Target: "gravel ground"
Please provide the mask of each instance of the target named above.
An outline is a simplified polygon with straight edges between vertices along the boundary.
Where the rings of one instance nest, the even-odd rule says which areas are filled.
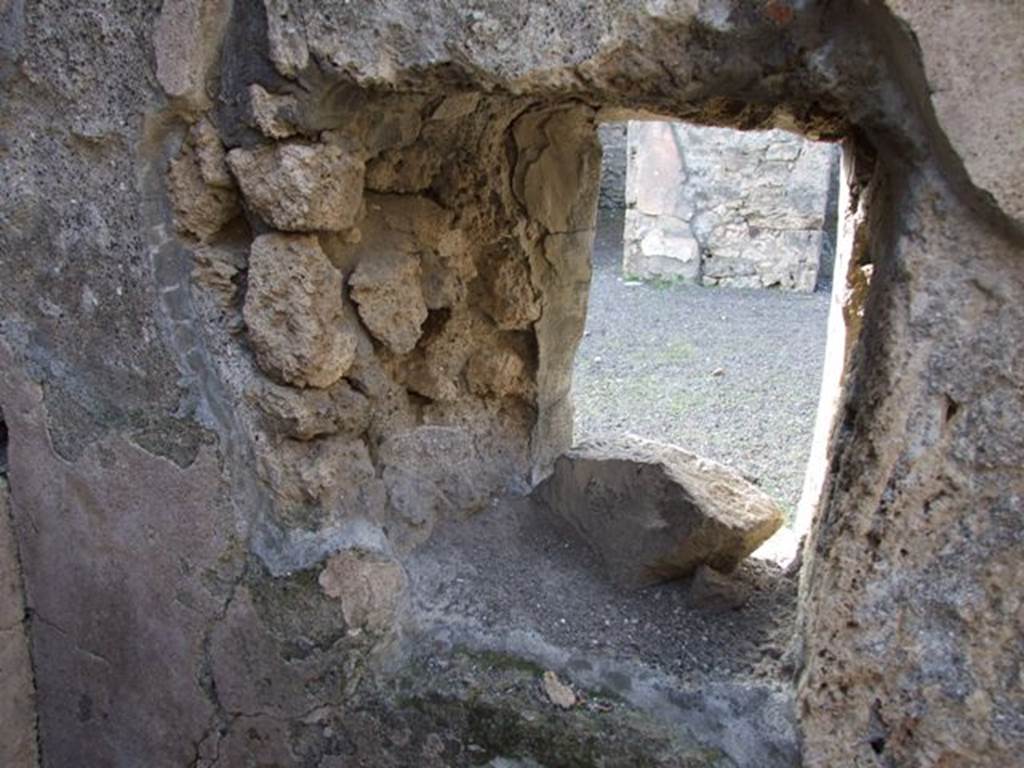
[[[735,467],[754,479],[792,513],[800,496],[817,405],[825,345],[828,293],[805,295],[778,291],[707,288],[677,284],[631,284],[620,276],[622,217],[603,215],[599,220],[585,337],[577,354],[574,376],[575,438],[624,431],[675,444]]]
[[[439,627],[456,643],[482,637],[498,640],[525,633],[574,657],[657,671],[692,689],[721,682],[781,687],[789,685],[784,653],[792,637],[796,605],[796,578],[768,562],[748,559],[729,577],[706,574],[637,591],[623,590],[605,577],[599,559],[586,546],[553,525],[550,511],[529,498],[504,498],[468,520],[445,522],[406,562],[412,590],[412,615],[424,638]],[[619,275],[622,218],[599,225],[586,334],[578,355],[575,374],[576,438],[619,430],[675,443],[734,466],[749,475],[791,509],[798,500],[813,427],[824,347],[828,296],[626,283]]]
[[[438,527],[428,542],[412,554],[406,564],[412,586],[414,611],[422,624],[444,626],[457,634],[460,626],[490,637],[506,637],[515,632],[527,632],[578,657],[601,658],[658,670],[682,683],[698,685],[717,680],[784,681],[782,656],[793,633],[796,604],[796,577],[765,561],[747,559],[731,576],[720,576],[711,589],[694,579],[670,582],[640,590],[625,590],[606,578],[599,559],[587,546],[555,527],[548,509],[527,497],[498,499],[490,508],[463,521],[450,521]]]

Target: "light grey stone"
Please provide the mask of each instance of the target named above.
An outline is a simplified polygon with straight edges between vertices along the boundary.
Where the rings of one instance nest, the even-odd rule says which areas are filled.
[[[732,570],[783,524],[783,511],[769,496],[729,468],[676,447],[625,435],[587,441],[557,459],[552,474],[535,492],[564,523],[600,555],[609,574],[624,586],[639,587],[692,574],[702,564],[723,571]]]
[[[831,175],[837,170],[835,148],[780,131],[748,132],[669,123],[632,121],[628,124],[629,148],[623,273],[630,277],[680,279],[701,284],[737,287],[773,287],[810,293],[816,289],[820,260],[831,256],[822,246]]]

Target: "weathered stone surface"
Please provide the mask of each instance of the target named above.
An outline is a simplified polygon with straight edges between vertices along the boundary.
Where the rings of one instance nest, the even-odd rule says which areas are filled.
[[[386,634],[394,629],[406,584],[405,574],[400,564],[392,559],[373,553],[348,550],[337,553],[328,559],[318,578],[320,586],[329,597],[340,601],[346,624],[351,628],[378,634]]]
[[[300,387],[327,387],[333,384],[348,370],[354,359],[356,342],[354,335],[345,327],[342,303],[342,275],[329,263],[314,236],[271,234],[255,238],[250,254],[244,312],[249,339],[261,368],[282,382]]]
[[[11,486],[14,519],[33,616],[31,628],[37,687],[41,739],[47,759],[57,765],[154,764],[169,766],[187,764],[217,714],[204,691],[201,649],[205,634],[221,612],[240,569],[236,526],[231,503],[214,451],[206,448],[184,469],[115,435],[90,446],[74,463],[61,458],[52,449],[42,388],[23,379],[5,362],[0,375],[0,399],[12,438],[9,452],[11,476],[21,480]],[[70,567],[75,553],[83,548],[90,553],[89,567]],[[139,669],[151,670],[152,676],[139,676]]]
[[[162,4],[153,35],[157,80],[169,96],[181,100],[188,109],[204,108],[210,104],[210,97],[207,91],[207,81],[213,68],[229,15],[231,4],[229,0],[168,0]]]
[[[688,575],[704,564],[722,571],[732,570],[783,524],[783,510],[768,496],[731,469],[673,446],[626,436],[583,443],[555,461],[553,474],[535,492],[551,511],[600,554],[609,573],[624,586],[638,587]]]
[[[412,353],[398,357],[374,344],[359,325],[352,383],[369,401],[366,451],[375,475],[384,473],[377,447],[424,426],[466,431],[481,456],[473,481],[477,493],[521,481],[570,445],[570,368],[586,305],[590,221],[596,187],[594,121],[661,117],[744,129],[780,127],[849,143],[878,163],[858,261],[847,273],[863,323],[852,331],[837,424],[825,451],[826,478],[805,561],[799,642],[790,653],[797,678],[806,765],[1013,765],[1022,751],[1019,594],[1022,441],[1020,227],[1012,219],[1018,114],[1016,7],[1011,4],[745,2],[529,3],[483,0],[466,10],[438,1],[232,3],[221,55],[207,56],[205,2],[0,4],[0,263],[1,406],[10,430],[12,508],[29,596],[43,754],[54,765],[210,766],[217,763],[466,765],[501,757],[512,733],[524,763],[668,763],[642,712],[600,717],[596,742],[591,709],[554,710],[529,683],[507,677],[475,699],[456,687],[477,665],[430,643],[429,653],[456,673],[439,704],[434,666],[414,674],[415,702],[352,697],[368,657],[316,580],[325,558],[350,547],[401,551],[417,531],[383,503],[379,519],[341,531],[312,503],[285,504],[252,463],[258,447],[287,439],[246,394],[261,376],[232,318],[246,277],[233,259],[219,260],[190,282],[192,239],[177,237],[167,197],[169,160],[203,110],[230,147],[258,153],[248,96],[251,85],[296,98],[295,127],[371,167],[370,186],[429,197],[460,232],[478,278],[420,282],[432,316]],[[517,261],[516,288],[529,287],[507,325],[530,353],[533,391],[517,398],[470,392],[465,367],[441,386],[455,398],[429,401],[406,388],[422,350],[457,314],[475,321],[451,326],[451,348],[471,359],[504,343],[494,318],[493,265]],[[781,681],[771,710],[709,693],[693,733],[714,733],[734,763],[792,767],[796,750],[757,751],[760,741],[734,735],[788,724],[790,699]],[[436,269],[418,232],[358,221],[362,242],[346,229],[320,236],[326,256],[346,275],[368,256],[399,250]],[[268,221],[255,216],[212,234],[209,248],[247,250]],[[391,469],[409,474],[434,458],[412,450]],[[302,467],[317,437],[280,460]],[[176,13],[188,35],[153,33]],[[221,189],[203,156],[196,157],[202,184]],[[855,198],[872,172],[848,180]],[[506,728],[480,734],[497,712]],[[506,690],[530,690],[509,707]],[[782,149],[765,162],[790,163]]]
[[[541,309],[536,292],[531,281],[529,266],[524,260],[521,253],[513,251],[495,254],[485,267],[485,277],[490,289],[488,299],[485,309],[500,329],[506,330],[525,329],[540,317]]]
[[[270,47],[270,57],[279,73],[286,77],[292,77],[303,71],[309,65],[309,50],[301,26],[301,17],[295,15],[288,0],[268,0],[264,4],[266,16],[267,36]]]
[[[241,212],[237,191],[231,186],[215,186],[206,177],[210,177],[219,182],[223,180],[217,176],[216,161],[211,159],[208,144],[199,153],[190,146],[184,147],[178,157],[171,161],[168,176],[171,196],[179,229],[203,241],[210,239]]]
[[[37,764],[35,690],[25,622],[25,602],[16,544],[10,525],[8,490],[4,476],[0,475],[0,764],[14,768],[34,768]]]
[[[263,413],[272,426],[273,432],[302,440],[309,440],[320,436],[341,432],[354,435],[362,434],[370,424],[370,401],[342,379],[327,389],[309,389],[299,390],[266,382],[255,385],[249,393],[249,398]]]
[[[420,261],[414,255],[402,253],[387,253],[362,260],[349,279],[352,299],[358,306],[359,316],[373,335],[397,354],[409,353],[415,346],[428,313],[422,290]]]
[[[837,171],[836,149],[781,131],[743,133],[728,129],[706,128],[663,122],[629,122],[629,164],[625,234],[624,273],[635,277],[680,279],[701,284],[751,288],[772,287],[808,292],[815,290],[821,263],[832,259],[831,239],[823,236],[832,175]]]
[[[226,161],[226,151],[212,123],[206,118],[202,118],[192,126],[189,132],[189,141],[194,151],[195,155],[203,181],[210,186],[228,189],[234,188],[235,184]]]
[[[422,273],[422,286],[425,303],[429,309],[438,309],[454,307],[466,300],[469,282],[477,275],[476,267],[472,260],[470,246],[463,232],[453,229],[440,237],[435,247],[421,253]]]
[[[342,435],[335,435],[313,440],[285,440],[263,447],[258,458],[258,470],[275,494],[285,503],[294,507],[305,505],[318,505],[326,516],[343,517],[359,514],[375,517],[382,511],[382,499],[379,495],[374,467],[365,443],[361,440]],[[309,511],[314,516],[320,513]]]
[[[353,226],[362,215],[363,163],[335,145],[315,145],[292,142],[259,147],[255,149],[235,149],[228,153],[228,161],[248,206],[258,215],[273,227],[286,231],[305,232],[321,230],[340,231]]]
[[[1020,128],[1024,120],[1024,96],[1020,84],[1024,79],[1024,51],[1019,43],[1024,35],[1024,15],[1014,2],[987,2],[968,5],[945,0],[936,3],[925,0],[886,0],[886,5],[913,29],[929,84],[928,93],[940,125],[975,183],[992,194],[1000,207],[1019,222],[1024,222],[1024,137]]]
[[[685,224],[630,213],[628,230],[631,237],[641,237],[640,242],[632,241],[624,251],[623,272],[629,278],[653,279],[658,278],[683,280],[696,283],[700,283],[702,268],[700,246]]]
[[[516,141],[520,149],[520,161],[515,169],[514,184],[515,192],[531,216],[553,234],[568,233],[593,228],[596,204],[597,185],[577,185],[577,179],[596,177],[600,171],[600,148],[594,138],[593,113],[585,109],[571,108],[529,114],[517,121],[514,131]]]
[[[438,518],[466,515],[481,508],[488,499],[488,488],[479,482],[485,470],[471,433],[462,428],[443,426],[422,426],[414,430],[389,437],[380,447],[379,454],[384,469],[383,479],[388,491],[389,502],[409,529],[409,542],[417,542],[426,537]]]
[[[511,396],[522,396],[530,391],[529,369],[523,357],[514,349],[500,347],[496,349],[478,352],[469,361],[466,375],[470,390],[478,395],[493,394],[504,397]]]
[[[294,96],[272,94],[258,84],[252,84],[249,89],[249,105],[253,122],[266,137],[276,139],[288,138],[298,132],[294,122],[298,103]]]
[[[598,134],[602,149],[601,176],[598,203],[599,208],[614,210],[626,209],[627,128],[626,122],[601,124],[598,128]]]

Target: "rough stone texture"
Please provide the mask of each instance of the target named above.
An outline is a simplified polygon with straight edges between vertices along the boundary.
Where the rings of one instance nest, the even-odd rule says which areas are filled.
[[[1013,197],[1019,186],[1019,76],[1013,4],[934,13],[931,6],[861,1],[514,3],[482,0],[469,9],[436,0],[234,2],[225,24],[206,23],[215,4],[0,1],[0,339],[0,403],[9,429],[12,508],[29,603],[42,752],[46,765],[395,764],[461,765],[508,756],[554,765],[592,762],[605,745],[623,766],[727,759],[652,736],[645,701],[610,719],[576,707],[551,724],[518,698],[510,708],[501,676],[479,696],[474,682],[439,697],[432,669],[406,665],[415,697],[396,701],[372,637],[350,633],[339,605],[317,582],[327,558],[354,549],[402,560],[421,532],[387,494],[385,470],[435,489],[439,504],[486,498],[544,473],[571,437],[570,367],[585,311],[599,157],[596,123],[656,117],[747,129],[783,128],[826,139],[849,138],[876,166],[849,182],[855,193],[875,178],[863,261],[863,324],[851,347],[820,507],[805,555],[799,641],[792,652],[806,765],[1012,765],[1022,750],[1019,600],[1021,465],[1022,229]],[[325,256],[345,276],[376,254],[419,254],[427,314],[414,350],[401,357],[373,341],[346,300],[341,320],[357,341],[347,380],[367,400],[366,415],[329,434],[275,420],[250,396],[267,380],[240,331],[252,240],[293,222],[314,229]],[[269,159],[270,176],[249,177],[248,220],[232,220],[203,243],[177,234],[169,164],[204,117],[231,155]],[[462,431],[476,455],[471,494],[446,496],[447,468],[411,448],[385,468],[381,447],[425,427]],[[519,396],[484,392],[468,362],[495,349],[516,349],[531,385]],[[729,732],[731,755],[754,755],[760,698],[734,710],[729,698],[698,729]],[[249,91],[254,84],[288,107],[272,113],[296,131],[284,144],[255,127]],[[320,464],[342,440],[353,454],[352,472],[321,473]],[[279,475],[259,469],[268,446],[282,446]],[[283,147],[303,147],[297,170],[273,162]],[[417,210],[386,199],[369,211],[367,195],[427,200]],[[424,646],[463,677],[451,646]],[[218,187],[197,143],[195,163],[204,186]],[[345,183],[315,158],[346,157]],[[304,474],[320,486],[281,494],[274,477],[301,486]],[[497,717],[514,744],[483,727]],[[435,232],[455,242],[444,259]],[[772,763],[795,763],[791,744]],[[210,106],[195,98],[200,72]]]
[[[271,226],[285,231],[306,232],[319,230],[338,231],[350,228],[361,216],[364,165],[337,146],[288,143],[253,149],[233,149],[228,154],[228,163],[237,179],[247,205]],[[272,132],[278,129],[275,122],[257,113],[257,120],[265,120],[260,126]]]
[[[238,195],[229,178],[224,186],[215,149],[211,149],[209,144],[201,144],[203,137],[201,130],[192,132],[198,142],[190,142],[170,164],[168,177],[178,225],[183,232],[204,241],[208,240],[219,232],[241,212]],[[223,149],[219,162],[223,162]]]
[[[349,279],[352,299],[357,304],[360,317],[373,335],[388,346],[396,354],[408,353],[415,347],[428,312],[421,285],[422,275],[419,260],[411,254],[387,253],[361,262]]]
[[[557,517],[601,555],[609,574],[626,587],[639,587],[689,575],[704,564],[721,571],[730,572],[783,524],[784,512],[769,496],[729,468],[670,445],[625,436],[612,439],[596,439],[580,444],[556,461],[552,475],[535,491]]]
[[[332,556],[327,561],[318,579],[320,586],[329,597],[340,601],[346,624],[350,627],[373,633],[386,633],[394,629],[405,583],[404,571],[396,561],[371,553],[345,551]]]
[[[599,208],[616,210],[625,209],[626,205],[627,139],[627,122],[602,124],[598,129],[598,135],[602,150],[601,176],[598,203]]]
[[[250,252],[244,314],[249,339],[259,364],[265,371],[284,382],[298,386],[329,387],[349,369],[354,359],[357,338],[344,325],[341,273],[331,265],[314,237],[275,234],[255,238]]]
[[[623,268],[626,275],[644,278],[676,278],[701,284],[748,288],[771,287],[808,292],[816,288],[820,265],[833,259],[834,240],[824,232],[832,176],[837,172],[837,149],[831,145],[815,143],[783,131],[741,133],[733,130],[668,123],[631,121],[628,125],[627,207]]]
[[[11,521],[8,488],[4,477],[0,474],[0,764],[14,768],[34,768],[37,762],[35,685],[29,651],[22,578]]]
[[[162,4],[153,35],[156,63],[156,76],[162,88],[171,97],[179,100],[186,109],[195,110],[209,108],[211,101],[207,82],[214,69],[222,35],[229,16],[230,0],[168,0]]]
[[[1024,94],[1020,86],[1024,76],[1024,51],[1019,44],[1024,34],[1024,15],[1015,3],[995,0],[967,5],[946,0],[937,3],[924,0],[886,0],[886,5],[913,30],[923,61],[924,74],[929,86],[928,92],[936,118],[955,152],[962,160],[971,179],[981,188],[992,194],[997,204],[1020,223],[1024,220],[1024,139],[1020,127],[1024,119]]]
[[[477,511],[487,503],[487,485],[482,482],[482,475],[488,471],[468,431],[453,427],[423,426],[407,433],[400,433],[388,438],[380,448],[380,457],[384,467],[383,478],[391,504],[409,529],[411,540],[421,540],[429,535],[431,529],[440,517],[467,514]]]

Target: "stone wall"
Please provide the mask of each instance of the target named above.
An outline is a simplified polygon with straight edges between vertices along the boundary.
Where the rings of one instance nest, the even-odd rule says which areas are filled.
[[[25,585],[45,765],[472,764],[486,709],[435,724],[420,711],[364,698],[374,675],[401,667],[408,647],[404,563],[440,520],[456,523],[498,493],[539,478],[570,440],[570,371],[585,311],[598,172],[597,123],[655,117],[746,129],[780,128],[853,144],[862,159],[848,181],[851,198],[871,200],[840,292],[843,313],[858,320],[826,453],[828,470],[805,556],[801,632],[791,652],[806,765],[1011,765],[1024,747],[1019,661],[1024,439],[1020,431],[1024,224],[1020,154],[1021,17],[1004,3],[934,13],[933,3],[599,3],[595,6],[483,0],[464,12],[432,0],[375,2],[185,0],[113,6],[94,2],[0,2],[0,154],[0,401],[10,433],[11,507]],[[437,646],[434,672],[458,655]],[[529,758],[533,742],[521,739],[514,755]]]
[[[629,146],[624,271],[628,277],[678,279],[703,285],[748,288],[770,287],[807,292],[816,289],[820,266],[834,258],[834,234],[824,232],[831,183],[839,168],[836,146],[813,142],[784,131],[748,132],[671,123],[633,121],[629,123]]]
[[[615,210],[623,210],[626,206],[627,131],[627,122],[601,124],[598,129],[598,136],[602,150],[602,164],[598,205],[600,209]]]
[[[0,445],[0,764],[12,768],[32,768],[37,765],[35,691],[25,621],[25,604],[16,543],[10,523],[9,495],[5,475],[5,445]]]

